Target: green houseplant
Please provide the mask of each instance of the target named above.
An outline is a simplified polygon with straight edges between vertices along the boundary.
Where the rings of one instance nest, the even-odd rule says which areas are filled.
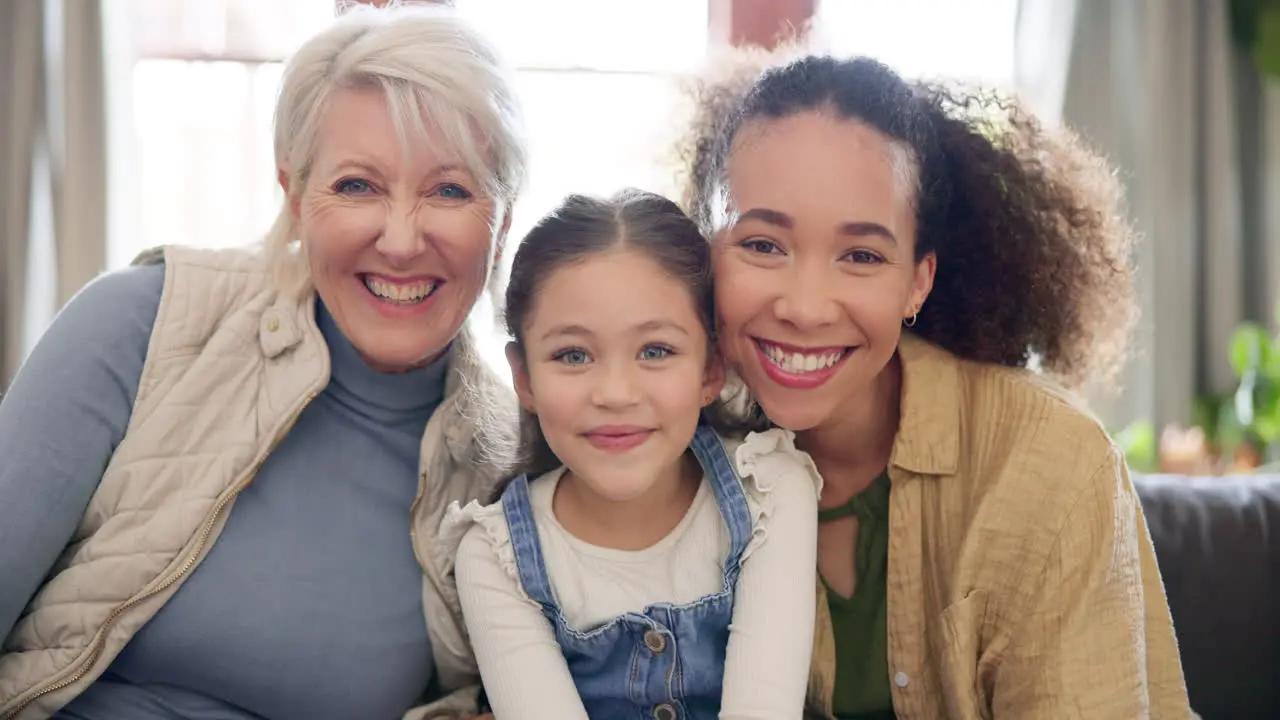
[[[1235,39],[1252,57],[1259,73],[1265,77],[1280,78],[1280,0],[1231,0],[1229,7],[1232,30]]]
[[[1219,433],[1227,436],[1218,438],[1224,452],[1229,444],[1238,448],[1242,444],[1249,444],[1264,462],[1275,462],[1280,438],[1280,335],[1273,336],[1262,326],[1256,323],[1244,323],[1233,333],[1230,344],[1231,365],[1239,380],[1239,384],[1219,422]]]
[[[1193,413],[1192,426],[1201,429],[1220,469],[1249,467],[1260,464],[1280,462],[1280,334],[1273,335],[1260,323],[1244,322],[1233,332],[1227,350],[1231,366],[1237,378],[1237,387],[1231,392],[1198,398]],[[1155,472],[1160,470],[1160,435],[1149,421],[1138,421],[1112,434],[1125,455],[1131,468],[1137,472]],[[1280,325],[1280,307],[1276,319]]]

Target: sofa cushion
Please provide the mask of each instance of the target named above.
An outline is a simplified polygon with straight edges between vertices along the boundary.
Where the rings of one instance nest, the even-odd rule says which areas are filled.
[[[1280,534],[1280,476],[1251,476],[1212,478],[1192,478],[1176,476],[1143,476],[1133,478],[1150,528],[1175,627],[1192,706],[1204,719],[1257,717],[1280,718],[1280,697],[1274,685],[1280,680]]]

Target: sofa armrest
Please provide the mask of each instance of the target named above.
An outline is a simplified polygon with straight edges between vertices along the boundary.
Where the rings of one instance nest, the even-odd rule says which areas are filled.
[[[1207,720],[1220,717],[1280,717],[1280,697],[1274,685],[1280,678],[1280,511],[1280,476],[1248,476],[1217,478],[1195,478],[1176,476],[1141,476],[1134,479],[1151,532],[1169,602],[1193,708]]]

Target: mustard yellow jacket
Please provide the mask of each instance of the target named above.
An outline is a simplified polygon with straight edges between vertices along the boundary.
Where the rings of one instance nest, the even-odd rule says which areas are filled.
[[[1123,458],[1097,421],[1049,382],[1030,372],[965,361],[907,333],[898,348],[904,371],[900,426],[890,460],[891,498],[887,582],[888,659],[894,709],[900,720],[992,718],[1122,720],[1192,718],[1171,619],[1150,536]],[[810,706],[817,716],[830,717],[836,665],[831,623],[824,590],[819,582],[817,624],[810,687]]]

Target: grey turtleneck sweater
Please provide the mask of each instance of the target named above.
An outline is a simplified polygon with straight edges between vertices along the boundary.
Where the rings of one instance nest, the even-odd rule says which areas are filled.
[[[422,697],[434,670],[422,605],[422,576],[410,543],[410,506],[416,492],[419,448],[425,424],[443,396],[445,361],[405,374],[382,374],[367,367],[322,305],[316,316],[331,352],[332,378],[234,504],[219,540],[177,593],[132,640],[99,680],[56,717],[72,720],[397,718]],[[133,268],[103,276],[80,293],[59,315],[0,402],[0,637],[6,636],[71,535],[129,421],[164,281],[163,266]]]

